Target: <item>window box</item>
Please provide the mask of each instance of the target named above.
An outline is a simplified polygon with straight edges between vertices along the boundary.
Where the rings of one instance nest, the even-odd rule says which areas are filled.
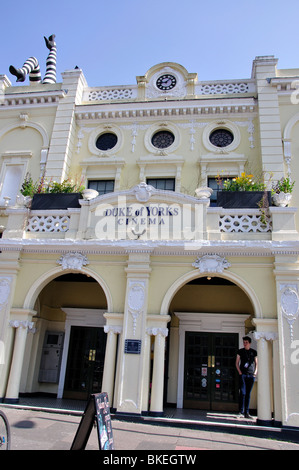
[[[32,201],[31,210],[55,210],[71,208],[81,208],[79,201],[82,197],[81,193],[38,193],[34,195]]]
[[[260,202],[264,196],[265,192],[263,191],[217,191],[217,207],[230,208],[253,208],[258,209]],[[271,190],[266,192],[269,205],[271,207]]]

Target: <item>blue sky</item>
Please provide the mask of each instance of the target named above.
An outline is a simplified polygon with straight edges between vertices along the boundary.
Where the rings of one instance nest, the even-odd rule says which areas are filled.
[[[136,75],[143,75],[151,67],[161,62],[171,61],[179,63],[190,72],[198,74],[199,80],[213,80],[251,77],[252,60],[259,55],[274,55],[279,59],[278,68],[299,68],[299,0],[238,0],[180,0],[152,0],[148,2],[137,0],[53,0],[46,2],[30,0],[17,0],[4,3],[1,7],[0,48],[0,74],[6,74],[15,86],[15,79],[9,72],[9,65],[20,67],[29,56],[37,56],[44,74],[47,51],[43,37],[55,33],[58,53],[57,68],[57,80],[61,82],[61,72],[79,66],[83,71],[89,86],[136,84]]]

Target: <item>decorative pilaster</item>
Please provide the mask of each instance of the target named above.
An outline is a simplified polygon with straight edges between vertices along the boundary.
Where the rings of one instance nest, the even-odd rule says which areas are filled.
[[[47,178],[53,178],[61,181],[68,177],[75,135],[75,129],[76,125],[75,118],[75,108],[76,104],[81,104],[82,94],[84,89],[87,85],[84,75],[80,69],[74,69],[62,73],[63,83],[63,89],[67,89],[67,93],[59,102],[55,118],[46,166],[46,174]]]
[[[281,405],[282,425],[299,427],[299,407],[298,396],[293,391],[299,389],[299,385],[298,364],[292,360],[292,355],[294,348],[298,348],[297,343],[299,339],[299,302],[298,263],[297,258],[290,257],[276,256],[275,266],[277,297],[278,327],[279,329],[279,361],[281,373],[280,377],[281,387]]]
[[[263,168],[267,177],[273,174],[273,180],[279,180],[284,174],[284,161],[281,136],[280,114],[277,90],[269,81],[271,78],[276,76],[276,71],[277,59],[273,56],[258,56],[253,62],[252,78],[256,78],[256,84],[258,97],[260,140],[260,149]]]
[[[144,364],[146,360],[145,355],[146,322],[148,289],[149,276],[151,271],[150,266],[150,253],[129,252],[128,265],[126,269],[127,277],[127,281],[126,298],[124,311],[123,332],[120,343],[120,375],[122,378],[118,391],[117,412],[124,413],[141,414],[142,411],[145,376],[144,376],[146,368]]]

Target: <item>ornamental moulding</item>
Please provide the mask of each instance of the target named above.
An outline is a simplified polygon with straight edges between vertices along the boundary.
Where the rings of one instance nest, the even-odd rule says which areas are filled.
[[[121,334],[123,330],[123,328],[122,326],[112,325],[104,325],[104,332],[108,334],[109,333],[111,332],[115,334]]]
[[[138,318],[142,312],[144,306],[145,296],[145,283],[142,281],[136,282],[138,281],[130,281],[129,285],[128,302],[128,310],[132,316],[133,322],[133,335],[135,336],[136,333],[137,321]]]
[[[8,325],[14,328],[20,328],[27,329],[33,332],[35,332],[34,323],[35,322],[17,320],[11,320]]]
[[[151,187],[153,186],[148,185],[144,182],[141,182],[141,183],[133,188],[133,191],[137,200],[140,202],[147,202],[150,198],[155,188]]]
[[[192,266],[198,269],[199,269],[200,273],[221,273],[226,269],[230,267],[231,265],[225,258],[218,255],[205,255],[201,257],[198,257],[194,263],[192,263]]]
[[[274,332],[254,332],[254,334],[253,335],[255,340],[258,341],[262,339],[268,341],[274,341],[278,339],[278,334]]]
[[[281,312],[283,316],[287,321],[289,325],[290,331],[290,340],[293,341],[293,336],[294,332],[293,330],[295,321],[297,320],[299,313],[299,299],[297,285],[292,285],[282,284],[280,285],[281,297]]]
[[[74,252],[72,253],[68,253],[64,255],[61,256],[57,261],[57,263],[61,265],[63,270],[70,269],[78,270],[82,270],[83,266],[89,265],[87,257],[78,252]]]

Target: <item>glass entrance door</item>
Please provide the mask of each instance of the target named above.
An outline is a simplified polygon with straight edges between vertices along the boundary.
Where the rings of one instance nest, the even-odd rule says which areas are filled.
[[[236,355],[238,347],[238,334],[198,332],[185,332],[185,356],[184,379],[184,400],[183,404],[184,408],[190,408],[210,410],[233,411],[238,411],[238,379],[235,364]]]
[[[66,373],[63,398],[87,399],[91,393],[97,393],[101,392],[102,381],[105,353],[106,341],[106,335],[103,328],[71,326],[71,330]]]

